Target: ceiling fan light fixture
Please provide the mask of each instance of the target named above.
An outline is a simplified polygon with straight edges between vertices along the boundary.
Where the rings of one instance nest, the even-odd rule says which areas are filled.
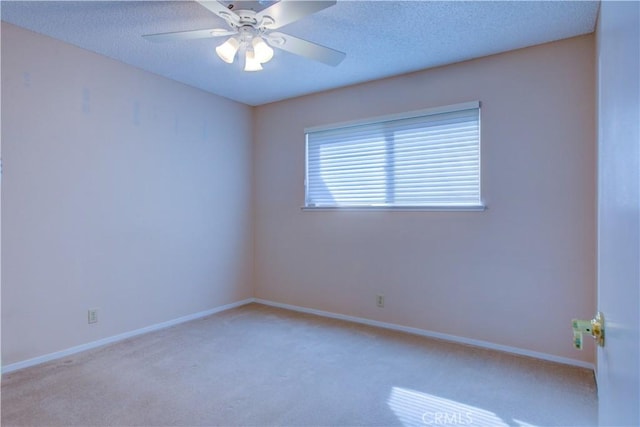
[[[259,71],[263,69],[260,62],[257,59],[255,53],[252,48],[247,48],[245,55],[245,64],[244,71]]]
[[[336,67],[345,57],[345,53],[302,39],[286,34],[273,31],[334,5],[337,1],[290,1],[270,0],[244,1],[228,0],[194,0],[225,21],[228,28],[217,28],[142,35],[148,41],[161,42],[231,36],[215,48],[217,54],[224,63],[233,64],[236,56],[244,56],[243,70],[248,71],[262,71],[262,65],[270,61],[274,55],[274,48],[278,48],[293,54]],[[261,7],[251,6],[250,3],[260,3]]]
[[[226,41],[222,44],[216,47],[216,52],[219,57],[224,61],[229,64],[233,63],[236,54],[240,46],[239,41],[235,37],[231,37]]]
[[[253,37],[252,44],[256,60],[260,63],[265,63],[269,61],[273,58],[274,52],[272,48],[259,36]]]

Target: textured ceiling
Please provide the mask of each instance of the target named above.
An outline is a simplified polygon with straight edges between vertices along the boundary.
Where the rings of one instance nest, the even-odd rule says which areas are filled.
[[[599,3],[587,1],[448,1],[339,1],[336,5],[279,29],[283,32],[345,52],[348,56],[338,67],[332,67],[279,50],[262,71],[253,73],[242,72],[240,60],[231,65],[221,62],[213,49],[226,38],[204,39],[157,44],[142,39],[142,34],[225,27],[224,21],[197,3],[188,1],[168,2],[124,1],[107,2],[87,1],[76,2],[66,1],[1,1],[2,20],[64,41],[134,66],[249,105],[258,105],[293,97],[470,59],[593,32]]]

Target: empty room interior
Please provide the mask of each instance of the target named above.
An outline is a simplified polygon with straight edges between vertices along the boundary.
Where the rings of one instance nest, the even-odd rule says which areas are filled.
[[[379,426],[482,425],[490,426],[639,425],[640,183],[640,2],[594,1],[467,2],[397,1],[119,1],[1,2],[1,425],[116,425]]]

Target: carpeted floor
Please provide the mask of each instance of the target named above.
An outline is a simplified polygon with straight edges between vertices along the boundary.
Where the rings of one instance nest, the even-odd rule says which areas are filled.
[[[597,423],[595,386],[593,376],[589,370],[466,346],[258,305],[246,306],[45,364],[4,375],[2,379],[2,425],[61,425],[158,426],[162,425],[287,426],[381,426],[469,425],[510,426],[593,425]]]

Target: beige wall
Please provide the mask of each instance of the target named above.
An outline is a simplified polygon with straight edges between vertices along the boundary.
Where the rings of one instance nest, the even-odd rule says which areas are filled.
[[[591,363],[595,358],[591,341],[583,352],[572,349],[571,317],[591,317],[595,307],[595,211],[594,38],[589,35],[403,76],[257,107],[254,122],[255,294],[258,298],[402,325]],[[304,196],[304,128],[473,100],[482,101],[482,189],[487,212],[301,212]],[[376,308],[375,294],[385,294],[385,308]]]
[[[595,226],[594,41],[591,35],[260,107],[254,109],[175,83],[78,48],[2,23],[2,365],[14,363],[255,296],[259,298],[429,330],[593,363],[591,342],[583,353],[571,349],[570,318],[591,316],[595,307]],[[304,127],[470,101],[482,101],[483,197],[489,209],[484,212],[303,212]],[[86,310],[98,306],[100,323],[87,326]],[[385,309],[374,307],[377,292],[386,295]]]
[[[10,364],[173,319],[251,297],[252,230],[251,215],[251,108],[183,85],[2,22],[2,365]],[[87,308],[99,307],[99,324],[87,325]]]

